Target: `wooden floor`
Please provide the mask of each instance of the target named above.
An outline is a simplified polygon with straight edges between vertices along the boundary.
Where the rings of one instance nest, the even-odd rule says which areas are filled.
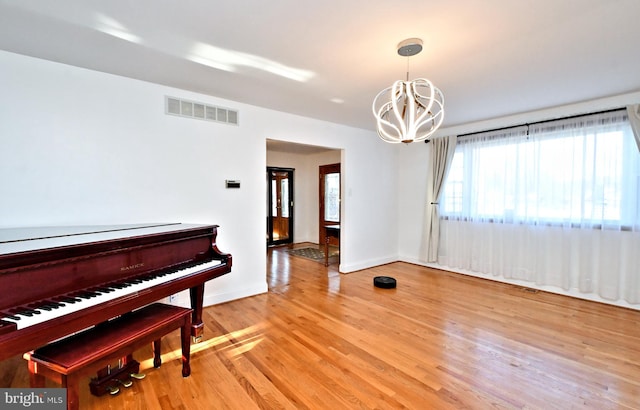
[[[114,397],[92,397],[85,384],[80,397],[82,409],[375,409],[396,408],[425,409],[633,409],[640,409],[640,312],[525,289],[403,263],[395,263],[346,275],[337,273],[336,263],[329,266],[288,255],[284,247],[269,252],[267,277],[269,293],[205,308],[205,341],[192,347],[192,377],[182,378],[179,358],[179,331],[163,338],[163,367],[152,369],[150,348],[136,353],[148,376]],[[28,387],[27,366],[20,357],[0,363],[1,387]],[[391,275],[398,280],[397,290],[375,289],[371,282],[376,275]]]

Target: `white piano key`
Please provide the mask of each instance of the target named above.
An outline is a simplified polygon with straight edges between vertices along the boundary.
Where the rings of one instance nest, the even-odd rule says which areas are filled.
[[[75,312],[116,299],[120,297],[127,296],[152,287],[178,279],[203,270],[210,269],[223,263],[218,260],[214,260],[205,263],[168,273],[162,276],[152,278],[141,283],[136,283],[120,289],[114,289],[114,291],[97,295],[88,299],[83,299],[79,302],[74,303],[70,303],[62,301],[65,305],[56,309],[49,310],[39,309],[32,309],[41,313],[30,316],[16,315],[21,318],[17,320],[5,317],[1,319],[10,322],[16,323],[18,330],[61,317],[68,314]]]

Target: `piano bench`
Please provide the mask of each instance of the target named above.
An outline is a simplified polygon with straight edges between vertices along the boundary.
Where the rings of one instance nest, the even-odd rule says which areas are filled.
[[[160,338],[178,328],[181,329],[182,365],[182,375],[187,378],[190,374],[190,333],[192,309],[156,303],[128,313],[79,333],[52,343],[24,355],[24,358],[28,361],[31,387],[44,387],[45,377],[67,388],[67,409],[78,409],[79,394],[78,387],[81,377],[105,367],[111,362],[125,357],[130,359],[133,352],[153,341],[154,359],[154,367],[160,367]]]

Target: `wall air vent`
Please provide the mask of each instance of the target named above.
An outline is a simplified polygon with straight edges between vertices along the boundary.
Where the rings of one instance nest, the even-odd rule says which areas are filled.
[[[202,103],[165,96],[165,110],[166,114],[217,122],[234,125],[238,125],[238,111],[227,108],[213,106]]]

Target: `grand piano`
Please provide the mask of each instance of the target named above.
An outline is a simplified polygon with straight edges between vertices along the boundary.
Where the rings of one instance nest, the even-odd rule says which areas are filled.
[[[195,225],[174,223],[103,226],[0,229],[0,361],[45,345],[53,341],[137,309],[186,289],[190,291],[191,306],[193,310],[191,335],[197,340],[202,337],[203,329],[202,313],[205,282],[230,272],[232,264],[232,255],[221,252],[216,245],[217,225]]]

